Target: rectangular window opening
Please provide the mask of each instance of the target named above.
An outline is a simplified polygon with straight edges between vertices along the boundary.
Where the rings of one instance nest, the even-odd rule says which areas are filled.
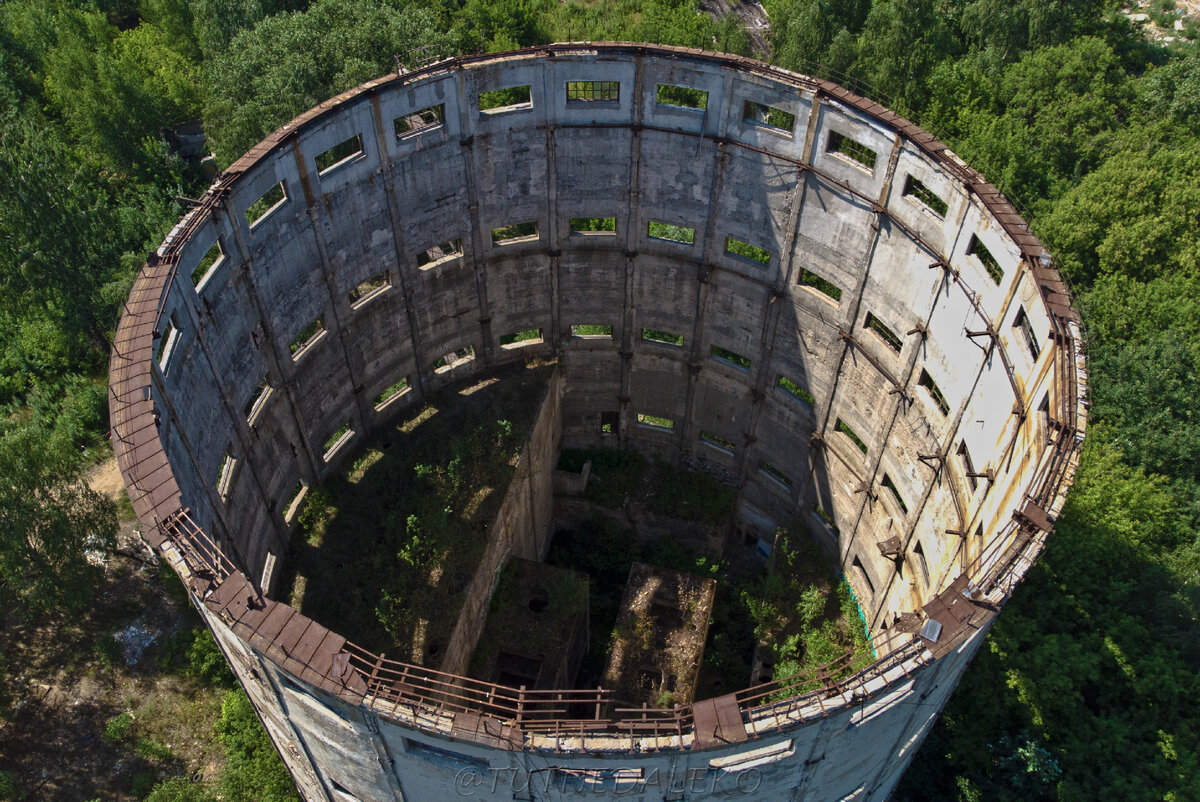
[[[965,441],[961,441],[957,452],[963,462],[963,469],[970,489],[973,493],[978,485],[978,478],[970,455],[966,445]]]
[[[908,511],[908,507],[896,486],[891,478],[889,474],[884,474],[881,485],[889,490],[903,513],[907,515]]]
[[[376,411],[380,411],[392,401],[402,396],[410,390],[409,380],[406,376],[384,389],[374,400],[374,407]]]
[[[610,325],[592,324],[571,325],[571,336],[583,339],[611,339],[613,334],[613,327]]]
[[[683,335],[649,328],[642,328],[642,339],[645,341],[682,348],[684,343],[684,339]]]
[[[475,359],[474,347],[469,345],[438,358],[433,365],[434,372],[439,373],[445,372]]]
[[[445,109],[444,104],[436,104],[394,119],[394,131],[396,136],[401,139],[439,127],[445,122]]]
[[[725,243],[725,252],[729,254],[765,267],[770,264],[771,255],[769,251],[728,236]]]
[[[307,349],[318,341],[325,331],[322,318],[320,317],[315,319],[298,334],[289,345],[289,350],[294,360],[299,359]]]
[[[916,559],[924,582],[928,587],[929,581],[929,567],[920,541],[917,539],[912,552]]]
[[[284,182],[280,181],[245,209],[244,215],[249,227],[253,229],[288,201]]]
[[[181,330],[175,324],[174,317],[172,316],[168,318],[166,330],[160,336],[158,347],[156,354],[156,360],[162,372],[166,373],[172,354],[177,345]]]
[[[481,113],[492,114],[532,108],[531,85],[518,86],[487,91],[479,92],[479,109]]]
[[[607,435],[615,434],[618,432],[620,416],[619,411],[601,411],[601,433]]]
[[[209,275],[219,267],[226,255],[219,239],[217,239],[203,257],[192,272],[191,277],[194,286],[198,289],[205,283]]]
[[[218,495],[222,501],[227,501],[232,485],[234,474],[238,461],[233,455],[231,449],[227,449],[224,455],[219,474],[217,485]]]
[[[731,456],[735,455],[735,447],[734,443],[709,432],[701,431],[699,437],[702,442],[719,450]]]
[[[868,311],[865,318],[864,327],[872,331],[880,337],[885,343],[890,348],[897,353],[900,353],[902,349],[902,342],[892,329],[882,322],[875,316]]]
[[[461,257],[463,253],[460,239],[453,239],[434,246],[417,255],[417,264],[420,269],[429,269],[444,262]]]
[[[859,557],[855,556],[852,562],[851,567],[852,573],[859,582],[861,587],[865,587],[871,597],[874,595],[875,589]]]
[[[815,513],[822,522],[835,534],[841,534],[831,514],[819,504],[815,504],[813,509]]]
[[[276,556],[273,552],[268,551],[266,557],[260,583],[260,587],[264,593],[270,593],[271,583],[276,562]]]
[[[795,124],[795,115],[782,109],[748,100],[743,103],[743,120],[756,126],[760,126],[790,135],[793,131]]]
[[[323,460],[328,463],[339,448],[352,438],[354,434],[350,420],[344,423],[328,437],[323,446]]]
[[[620,83],[615,81],[567,81],[566,86],[566,103],[615,103],[619,101],[619,95]]]
[[[770,762],[776,762],[795,753],[794,740],[787,740],[766,746],[745,750],[729,756],[711,759],[708,765],[709,771],[718,770],[734,776],[739,772],[754,768]]]
[[[824,278],[806,269],[801,269],[799,279],[799,284],[809,287],[827,296],[835,301],[840,302],[842,293],[841,289]]]
[[[1004,272],[995,258],[977,236],[972,235],[968,245],[967,254],[975,256],[985,268],[989,276],[996,285],[1000,284],[1004,276]]]
[[[322,176],[339,167],[363,155],[361,134],[357,134],[341,142],[316,156],[314,160],[318,170],[318,175]]]
[[[641,413],[637,414],[637,421],[640,426],[665,431],[673,431],[675,424],[673,420],[663,417]]]
[[[390,284],[387,272],[385,271],[373,276],[360,283],[348,293],[348,298],[353,308],[357,308],[390,288]]]
[[[656,92],[656,102],[660,105],[681,108],[703,110],[707,109],[708,91],[681,86],[666,84],[658,84]]]
[[[947,203],[923,183],[910,174],[906,178],[905,186],[902,193],[903,197],[910,197],[919,202],[938,216],[944,218],[948,209]]]
[[[839,155],[868,170],[873,171],[877,161],[878,153],[867,146],[836,131],[831,131],[829,135],[826,152]]]
[[[695,229],[649,220],[647,234],[648,238],[689,245],[693,245],[695,238]]]
[[[1023,307],[1021,307],[1014,321],[1014,327],[1018,328],[1026,344],[1026,346],[1031,356],[1035,361],[1039,358],[1041,348],[1031,323]]]
[[[254,391],[244,406],[243,413],[249,425],[253,426],[257,421],[258,417],[272,393],[273,389],[268,382],[268,377],[264,376],[258,384]]]
[[[308,488],[302,481],[298,481],[287,498],[283,507],[283,516],[285,522],[290,523],[295,517],[304,501]]]
[[[500,347],[506,349],[518,348],[543,343],[543,331],[539,328],[534,329],[523,330],[500,336],[499,341]]]
[[[575,235],[616,235],[616,217],[594,217],[592,218],[570,218],[570,234]]]
[[[864,441],[842,420],[838,418],[835,425],[835,431],[842,433],[864,454],[868,454],[868,448]]]
[[[539,239],[537,222],[533,221],[494,228],[490,231],[493,245]]]
[[[759,466],[759,471],[765,476],[789,491],[792,489],[793,484],[792,479],[766,461],[760,461]]]
[[[926,370],[922,369],[918,384],[926,390],[934,403],[942,414],[944,416],[948,415],[950,407],[945,397],[930,375]]]
[[[727,363],[745,371],[749,371],[752,363],[750,359],[746,357],[714,344],[711,348],[711,355],[713,359]]]
[[[811,408],[815,403],[815,397],[806,389],[786,376],[780,375],[778,379],[778,386]]]

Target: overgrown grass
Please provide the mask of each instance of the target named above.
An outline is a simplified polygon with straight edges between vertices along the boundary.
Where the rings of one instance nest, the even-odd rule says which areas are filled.
[[[615,508],[620,506],[628,495],[640,485],[646,468],[646,458],[636,451],[604,449],[565,449],[561,452],[558,464],[559,470],[580,472],[587,461],[592,461],[592,471],[583,496],[588,500],[605,507]]]
[[[763,662],[773,665],[773,679],[781,680],[828,665],[850,653],[851,659],[847,674],[865,667],[874,659],[858,606],[847,582],[833,570],[802,523],[794,522],[791,528],[778,530],[776,544],[767,573],[756,585],[743,591],[743,599],[753,621],[755,638],[770,650]],[[811,688],[803,685],[780,693],[780,699],[792,695],[798,690],[810,690],[819,686],[814,683]]]
[[[654,492],[650,507],[654,512],[673,517],[713,524],[721,523],[732,515],[735,495],[732,489],[723,485],[707,473],[690,471],[656,460],[652,483]]]

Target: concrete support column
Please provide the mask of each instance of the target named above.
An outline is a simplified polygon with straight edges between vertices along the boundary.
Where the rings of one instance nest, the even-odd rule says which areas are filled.
[[[295,372],[295,366],[287,347],[287,343],[278,335],[267,312],[267,306],[257,285],[251,252],[238,225],[234,223],[230,227],[233,233],[241,266],[240,277],[258,318],[257,327],[262,329],[267,345],[262,352],[268,363],[268,369],[280,378],[280,391],[286,403],[290,414],[288,418],[293,427],[294,438],[289,443],[295,457],[303,481],[310,487],[319,484],[323,465],[312,446],[295,398],[292,382]],[[234,213],[230,206],[228,197],[223,197],[220,208],[232,221]]]

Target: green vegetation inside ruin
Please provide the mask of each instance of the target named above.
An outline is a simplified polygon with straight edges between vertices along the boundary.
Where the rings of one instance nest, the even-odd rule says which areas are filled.
[[[590,584],[590,644],[575,685],[580,688],[602,685],[607,656],[615,637],[619,637],[617,617],[630,568],[636,561],[717,580],[717,585],[697,699],[720,695],[770,679],[783,679],[833,663],[848,653],[853,657],[837,676],[845,676],[870,664],[873,657],[859,608],[847,585],[830,566],[801,523],[779,530],[775,554],[767,566],[741,552],[724,559],[701,554],[678,540],[663,537],[643,543],[613,518],[599,513],[574,528],[556,532],[547,562],[587,573]],[[771,676],[751,677],[751,666],[757,642],[769,650],[759,656]]]
[[[1200,69],[1194,16],[1180,34],[1166,28],[1186,6],[1167,0],[1124,8],[1149,13],[1157,31],[1128,22],[1112,4],[995,0],[943,5],[916,0],[830,4],[812,0],[768,0],[770,61],[782,67],[841,80],[921,122],[1010,197],[1024,202],[1029,220],[1071,280],[1087,329],[1092,423],[1074,491],[1041,560],[1004,611],[948,708],[914,760],[898,799],[1200,798],[1199,624],[1200,436],[1193,411],[1200,392],[1200,325],[1195,186],[1200,186]],[[172,152],[162,133],[200,119],[221,167],[229,164],[265,135],[320,100],[395,69],[394,54],[409,68],[430,55],[493,51],[560,40],[647,41],[750,53],[750,38],[731,15],[716,24],[693,3],[659,0],[579,4],[541,0],[440,5],[341,0],[234,2],[105,2],[93,4],[13,0],[0,5],[0,428],[17,453],[104,455],[107,357],[114,324],[136,269],[167,232],[211,180],[198,161]],[[47,491],[8,498],[18,515],[0,536],[0,606],[13,618],[47,619],[98,593],[95,575],[77,570],[83,552],[66,539],[40,544],[47,561],[28,555],[22,531],[55,515],[54,494],[76,481],[68,469],[44,475]],[[0,767],[26,792],[43,781],[15,766],[13,750],[0,750]],[[29,461],[0,459],[0,486],[11,487]],[[837,299],[842,289],[804,271],[798,280]],[[74,774],[86,749],[67,748],[55,755]],[[31,587],[61,589],[52,595],[25,595]],[[63,582],[41,582],[51,564]]]
[[[778,680],[827,665],[849,653],[852,657],[842,675],[862,668],[873,659],[859,608],[846,583],[816,545],[807,527],[798,521],[778,531],[775,549],[768,566],[739,554],[701,554],[690,544],[665,537],[642,543],[611,516],[601,513],[573,529],[556,532],[547,561],[588,573],[591,584],[591,645],[577,685],[587,687],[601,678],[629,566],[639,562],[716,579],[718,584],[705,654],[706,671],[697,698],[746,687],[765,678],[750,676],[756,641],[770,650],[759,657]],[[650,462],[637,452],[605,449],[563,449],[557,467],[578,472],[589,459],[593,469],[583,497],[601,507],[619,511],[629,503],[641,504],[654,514],[726,527],[733,513],[733,491],[706,473],[681,469],[657,460]]]
[[[617,619],[611,631],[604,686],[613,690],[619,707],[633,707],[646,704],[661,708],[691,704],[694,699],[715,589],[715,580],[690,573],[667,570],[643,563],[635,563],[627,578]]]
[[[798,674],[808,674],[850,656],[839,676],[848,675],[868,666],[874,659],[860,607],[844,577],[840,576],[814,542],[808,528],[796,521],[791,528],[778,530],[769,566],[756,588],[748,594],[746,601],[755,625],[756,639],[767,648],[760,658],[775,680],[784,680]],[[821,684],[815,680],[799,685],[799,690],[814,690]]]
[[[605,507],[619,508],[631,494],[648,505],[652,512],[666,516],[716,525],[728,521],[733,511],[734,491],[706,473],[686,470],[657,459],[652,462],[636,451],[607,449],[562,449],[557,467],[563,471],[580,472],[587,461],[592,461],[592,470],[583,498]]]
[[[358,645],[391,658],[436,666],[488,538],[489,529],[506,491],[518,457],[538,413],[552,365],[505,368],[493,376],[443,390],[372,435],[348,468],[309,492],[299,516],[278,596]]]

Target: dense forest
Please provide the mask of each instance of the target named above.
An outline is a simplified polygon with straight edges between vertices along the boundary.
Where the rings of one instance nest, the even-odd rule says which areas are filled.
[[[139,264],[212,177],[204,163],[178,155],[179,126],[201,120],[217,165],[224,166],[273,128],[326,97],[390,70],[445,56],[572,39],[651,41],[757,55],[781,67],[834,78],[901,111],[932,130],[1022,206],[1074,288],[1084,319],[1091,376],[1091,424],[1076,485],[1044,555],[1005,611],[904,781],[899,796],[912,799],[1200,799],[1200,268],[1200,53],[1193,21],[1169,44],[1146,35],[1116,4],[1092,0],[763,0],[770,23],[767,53],[753,53],[753,39],[733,14],[715,22],[694,0],[90,0],[5,0],[0,5],[0,600],[0,620],[34,622],[51,611],[87,609],[98,572],[84,553],[110,548],[116,525],[114,507],[81,484],[82,470],[105,453],[107,355],[118,312]],[[208,785],[170,781],[151,793],[155,799],[208,799]],[[0,798],[23,793],[0,769]],[[1152,13],[1172,19],[1173,0],[1155,0]]]

